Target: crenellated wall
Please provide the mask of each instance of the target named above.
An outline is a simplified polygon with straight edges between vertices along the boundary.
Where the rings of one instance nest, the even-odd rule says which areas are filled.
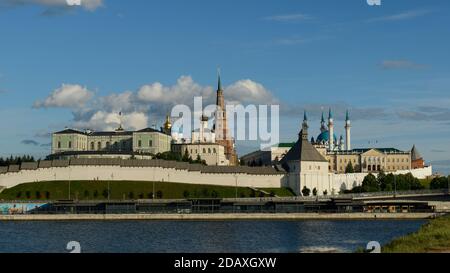
[[[10,188],[24,183],[48,181],[66,181],[70,180],[77,181],[107,180],[114,181],[153,181],[196,184],[230,186],[248,187],[271,188],[279,188],[283,186],[284,180],[284,173],[276,174],[260,175],[240,173],[203,173],[199,171],[193,171],[167,168],[151,167],[132,167],[110,166],[70,166],[66,167],[61,167],[41,168],[34,170],[21,170],[17,172],[11,172],[0,174],[0,186]]]

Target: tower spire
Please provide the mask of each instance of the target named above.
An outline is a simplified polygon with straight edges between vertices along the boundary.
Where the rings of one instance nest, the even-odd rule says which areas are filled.
[[[218,87],[217,91],[224,91],[222,90],[221,77],[221,72],[219,67],[217,71],[218,75]]]
[[[309,129],[307,115],[306,109],[304,112],[304,116],[302,125],[302,129],[300,135],[301,139],[305,141],[308,141],[308,127]]]

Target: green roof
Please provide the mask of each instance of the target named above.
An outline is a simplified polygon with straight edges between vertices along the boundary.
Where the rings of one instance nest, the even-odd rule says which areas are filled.
[[[283,148],[292,148],[295,144],[295,142],[291,142],[293,143],[280,143],[277,145],[276,146],[276,147]]]

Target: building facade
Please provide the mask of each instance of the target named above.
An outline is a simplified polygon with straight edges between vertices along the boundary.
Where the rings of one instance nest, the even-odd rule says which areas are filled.
[[[170,151],[171,147],[171,136],[161,131],[150,128],[137,131],[126,131],[120,128],[110,132],[98,132],[86,131],[84,132],[72,129],[68,129],[52,134],[52,151],[51,158],[68,158],[72,157],[79,158],[88,158],[103,157],[112,158],[116,157],[121,158],[127,158],[144,155],[149,156]]]

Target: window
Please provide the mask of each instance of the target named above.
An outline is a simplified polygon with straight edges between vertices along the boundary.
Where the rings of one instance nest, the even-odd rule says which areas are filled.
[[[138,147],[142,147],[142,141],[140,140],[138,140]]]
[[[109,150],[110,146],[110,142],[106,142],[106,148],[108,148]]]
[[[93,142],[91,142],[91,150],[95,150],[95,143]]]
[[[208,148],[208,153],[211,154],[211,150],[212,149]]]
[[[98,142],[97,145],[97,149],[100,150],[102,149],[102,145],[101,142]]]
[[[151,140],[149,140],[149,147],[153,147],[153,141]],[[191,152],[192,154],[192,149]]]
[[[217,152],[216,153],[216,148],[213,148],[213,153],[216,154]]]
[[[73,148],[72,147],[72,143],[73,142],[69,141],[68,146],[69,149]]]
[[[58,148],[61,148],[61,142],[59,140],[58,144]]]
[[[203,153],[206,154],[206,150],[207,149],[203,148]]]

